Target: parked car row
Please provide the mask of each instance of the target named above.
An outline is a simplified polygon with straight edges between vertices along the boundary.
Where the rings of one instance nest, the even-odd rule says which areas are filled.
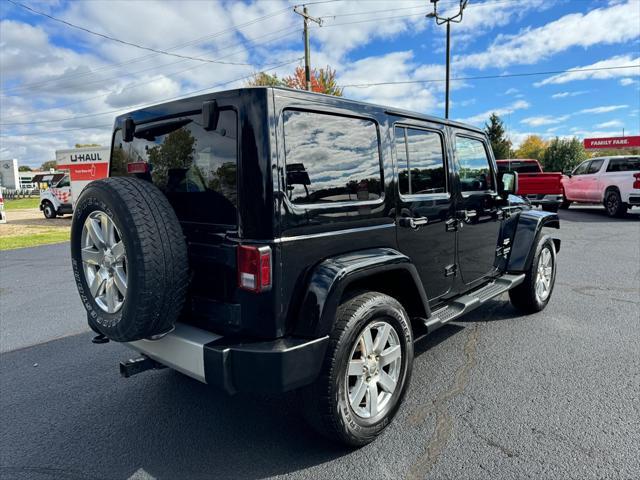
[[[527,159],[507,159],[497,161],[499,172],[513,171],[518,173],[518,185],[517,194],[527,198],[533,206],[538,206],[547,211],[556,211],[560,208],[568,208],[572,203],[595,204],[603,204],[608,215],[614,217],[624,216],[630,207],[640,206],[640,156],[611,156],[590,159],[583,162],[571,171],[564,174],[543,172],[542,168],[537,160]]]

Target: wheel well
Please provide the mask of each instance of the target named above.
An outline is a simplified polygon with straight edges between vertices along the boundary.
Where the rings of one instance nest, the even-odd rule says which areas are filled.
[[[619,194],[619,188],[616,186],[608,186],[605,190],[605,195],[608,192],[613,190],[618,192]]]
[[[400,269],[390,271],[380,272],[352,282],[346,287],[341,297],[341,301],[356,291],[360,290],[375,291],[389,295],[399,301],[412,319],[415,317],[427,318],[427,314],[417,287],[411,274],[405,270]]]

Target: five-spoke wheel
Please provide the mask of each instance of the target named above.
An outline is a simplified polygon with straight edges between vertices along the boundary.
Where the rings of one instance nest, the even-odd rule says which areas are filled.
[[[86,218],[81,237],[81,253],[85,278],[91,294],[96,304],[107,313],[115,313],[123,306],[127,291],[127,260],[125,248],[120,233],[111,218],[104,212],[96,210]]]

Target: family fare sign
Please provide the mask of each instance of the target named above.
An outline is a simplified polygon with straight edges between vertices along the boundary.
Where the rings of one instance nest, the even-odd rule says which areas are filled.
[[[640,136],[628,136],[626,137],[617,137],[595,138],[588,138],[584,139],[584,145],[585,149],[612,149],[619,148],[640,147]]]

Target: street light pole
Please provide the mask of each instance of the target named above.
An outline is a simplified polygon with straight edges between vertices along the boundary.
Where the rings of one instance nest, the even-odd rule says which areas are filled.
[[[435,18],[437,26],[446,23],[446,68],[445,101],[445,118],[449,119],[450,77],[450,39],[451,23],[459,23],[462,21],[464,8],[465,8],[469,0],[460,0],[459,10],[457,14],[451,17],[443,17],[438,14],[437,9],[437,2],[440,0],[430,0],[434,8],[433,12],[426,15],[427,18]]]

